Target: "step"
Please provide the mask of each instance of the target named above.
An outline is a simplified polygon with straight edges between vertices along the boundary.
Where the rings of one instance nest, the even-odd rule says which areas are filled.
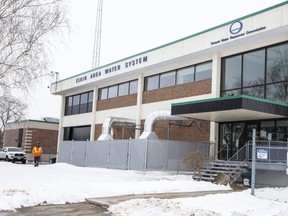
[[[204,166],[203,167],[200,172],[201,176],[201,179],[205,181],[213,181],[215,178],[219,173],[223,173],[227,174],[230,178],[232,183],[233,182],[239,177],[241,172],[245,172],[248,167],[249,166],[245,163],[242,164],[242,163],[238,161],[232,161],[226,162],[228,161],[215,160],[217,161],[212,161],[208,164]],[[193,178],[194,179],[198,179],[198,181],[200,177],[199,177],[198,173],[194,173]]]
[[[231,163],[224,163],[212,162],[207,165],[207,166],[222,167],[240,167],[238,166],[243,167],[248,167],[248,164]]]

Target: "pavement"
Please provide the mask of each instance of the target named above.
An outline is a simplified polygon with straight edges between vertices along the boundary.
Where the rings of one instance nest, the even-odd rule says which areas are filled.
[[[184,192],[166,193],[146,194],[136,194],[118,196],[104,197],[92,198],[86,199],[86,203],[87,202],[94,205],[99,206],[106,208],[108,208],[113,205],[117,204],[121,202],[133,199],[147,199],[151,198],[168,199],[183,198],[192,197],[203,196],[213,194],[221,194],[235,192],[235,190],[216,190],[214,191],[209,191],[189,192]]]
[[[243,190],[248,188],[241,185],[237,185],[232,188],[234,190],[223,190],[207,191],[185,192],[166,193],[146,194],[136,194],[117,196],[91,198],[86,198],[86,202],[70,204],[56,205],[46,205],[27,207],[16,209],[16,212],[10,212],[0,211],[0,216],[56,216],[89,216],[93,215],[102,216],[111,216],[107,209],[112,205],[117,204],[121,202],[133,199],[147,199],[152,198],[169,199],[182,198],[203,196],[213,194],[224,194]]]

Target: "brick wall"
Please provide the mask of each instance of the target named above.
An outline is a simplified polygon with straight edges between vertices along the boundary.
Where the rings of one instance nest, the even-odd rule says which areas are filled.
[[[95,127],[95,131],[94,140],[97,140],[100,136],[102,132],[102,124],[96,124]]]
[[[35,145],[37,141],[39,141],[42,147],[45,154],[56,154],[57,150],[58,132],[59,131],[43,129],[31,128],[30,128],[23,129],[22,143],[20,143],[20,147],[27,153],[30,153],[32,149]],[[18,140],[19,129],[14,129],[10,130],[5,130],[4,146],[17,146]]]
[[[136,105],[137,103],[137,94],[133,94],[129,95],[118,97],[102,100],[98,100],[97,102],[97,106],[96,110],[98,111],[110,109],[123,107]]]
[[[143,97],[142,102],[143,104],[161,101],[174,99],[187,97],[194,96],[211,93],[211,79],[205,79],[207,80],[203,80],[195,82],[179,85],[148,91],[143,92]]]
[[[4,140],[4,147],[15,147],[13,146],[17,147],[18,145],[17,146],[18,134],[19,130],[17,129],[13,129],[15,130],[7,130],[5,131]]]
[[[113,139],[124,139],[135,138],[135,130],[127,127],[124,127],[122,130],[122,127],[118,126],[112,126],[113,130]],[[97,140],[101,134],[102,132],[102,124],[96,124],[95,127],[95,140]]]
[[[162,120],[162,121],[157,122],[155,126],[155,131],[159,139],[164,139],[183,141],[197,142],[202,141],[209,141],[210,137],[210,123],[207,121],[190,120],[180,121],[166,121]]]
[[[30,130],[33,130],[32,136],[32,140],[31,147],[32,149],[34,147],[37,141],[39,141],[41,146],[43,150],[43,154],[56,154],[57,150],[58,132],[59,131],[52,130],[38,129],[34,129],[30,128]],[[31,152],[31,149],[30,150]]]

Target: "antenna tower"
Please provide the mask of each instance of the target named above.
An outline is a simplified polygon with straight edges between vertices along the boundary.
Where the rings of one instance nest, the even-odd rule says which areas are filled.
[[[100,59],[101,41],[101,37],[102,19],[102,14],[103,0],[98,0],[97,6],[96,23],[94,41],[93,55],[92,62],[92,69],[99,67],[100,63]]]

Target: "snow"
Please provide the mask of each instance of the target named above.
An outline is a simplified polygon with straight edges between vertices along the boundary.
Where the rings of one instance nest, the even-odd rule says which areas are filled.
[[[50,204],[58,204],[84,202],[86,198],[93,198],[119,195],[176,192],[210,191],[211,190],[231,190],[230,186],[217,185],[207,182],[198,182],[193,180],[191,176],[187,175],[177,175],[174,173],[165,172],[116,170],[110,169],[79,167],[63,163],[49,164],[42,164],[38,167],[35,167],[31,164],[14,164],[6,162],[0,162],[0,210],[8,210],[12,211],[16,208],[31,206]],[[261,215],[270,216],[279,216],[288,215],[288,207],[287,203],[288,195],[288,187],[286,188],[268,188],[256,189],[256,193],[259,197],[250,195],[250,189],[239,192],[234,192],[223,194],[218,194],[189,198],[165,199],[152,198],[148,199],[137,199],[129,200],[112,206],[108,209],[115,215],[139,216],[146,215],[159,215],[168,216],[172,215],[219,216],[256,216]],[[265,199],[268,193],[271,200]]]

